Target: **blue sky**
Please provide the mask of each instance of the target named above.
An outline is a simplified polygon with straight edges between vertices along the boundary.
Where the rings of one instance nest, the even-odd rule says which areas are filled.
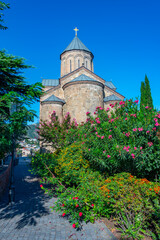
[[[9,29],[5,31],[0,31],[0,49],[6,49],[8,53],[25,58],[27,64],[35,66],[35,68],[26,71],[25,76],[29,83],[41,82],[41,78],[51,78],[56,79],[60,77],[60,55],[74,37],[74,28],[79,27],[78,38],[91,50],[94,55],[94,72],[103,78],[107,81],[112,80],[116,86],[118,91],[127,98],[131,98],[140,97],[140,89],[141,81],[144,81],[145,73],[149,77],[154,106],[160,110],[160,13],[160,0],[154,0],[84,0],[79,1],[71,0],[44,0],[46,1],[38,0],[3,0],[10,5],[11,9],[4,11],[4,20]],[[39,116],[39,103],[32,105]]]

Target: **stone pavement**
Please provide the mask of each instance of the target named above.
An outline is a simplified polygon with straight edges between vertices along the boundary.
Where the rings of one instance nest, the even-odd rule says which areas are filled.
[[[116,240],[116,239],[103,223],[99,221],[93,224],[89,223],[87,224],[83,224],[82,230],[78,231],[72,228],[72,227],[67,220],[59,215],[58,213],[51,211],[50,207],[56,200],[56,198],[51,198],[43,193],[43,192],[40,188],[38,180],[35,176],[31,175],[29,171],[28,172],[30,159],[20,158],[19,165],[15,167],[15,204],[12,206],[7,205],[8,203],[8,190],[0,203],[0,240],[98,240]]]

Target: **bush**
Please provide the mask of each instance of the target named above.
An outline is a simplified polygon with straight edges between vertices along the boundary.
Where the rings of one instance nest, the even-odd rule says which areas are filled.
[[[160,217],[158,221],[158,217],[160,216],[160,208],[156,207],[160,205],[160,184],[148,181],[147,179],[138,179],[130,174],[128,173],[120,173],[108,178],[105,183],[101,188],[102,193],[106,200],[107,208],[111,210],[109,211],[116,216],[120,226],[123,232],[127,233],[129,237],[135,234],[140,235],[140,231],[142,233],[144,229],[153,229],[153,233],[160,237]]]
[[[83,159],[81,146],[79,144],[75,143],[74,143],[69,146],[63,149],[60,153],[57,159],[57,163],[58,163],[54,170],[59,179],[64,183],[68,185],[78,185],[81,180],[82,176],[84,176],[86,172],[86,168],[87,170],[89,167],[89,162],[84,159]]]
[[[88,114],[88,122],[82,127],[86,130],[82,140],[84,144],[83,146],[84,150],[84,156],[89,162],[92,169],[100,170],[102,172],[106,172],[107,176],[124,171],[124,169],[132,174],[142,178],[146,177],[152,180],[159,177],[160,171],[160,144],[157,135],[160,119],[160,114],[147,108],[143,108],[143,112],[138,109],[137,102],[138,100],[135,102],[129,101],[114,104],[115,112],[111,112],[110,114],[99,106],[95,113],[96,117],[94,118]],[[82,126],[79,130],[81,131]]]
[[[41,153],[36,153],[34,157],[32,157],[31,164],[32,168],[32,172],[40,176],[41,177],[45,177],[50,176],[50,173],[48,169],[46,168],[48,167],[50,170],[50,171],[54,173],[54,170],[58,163],[57,162],[57,157],[58,151],[57,151],[53,153],[47,153],[39,154]],[[45,166],[47,165],[47,167]]]

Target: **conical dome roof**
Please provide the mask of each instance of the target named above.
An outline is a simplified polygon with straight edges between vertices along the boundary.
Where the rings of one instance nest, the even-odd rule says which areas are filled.
[[[67,51],[76,50],[83,50],[89,52],[93,55],[91,51],[85,46],[77,36],[74,37],[74,38],[64,51],[61,53],[63,53]]]

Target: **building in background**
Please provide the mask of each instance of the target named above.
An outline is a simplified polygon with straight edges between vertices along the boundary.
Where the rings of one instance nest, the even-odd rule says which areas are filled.
[[[94,73],[94,67],[93,62],[94,56],[92,52],[85,46],[77,36],[77,28],[73,30],[75,30],[76,34],[74,38],[65,50],[61,53],[60,57],[61,61],[61,71],[59,79],[43,79],[42,83],[44,87],[44,93],[40,100],[40,120],[49,120],[49,116],[51,112],[55,111],[58,116],[60,120],[69,112],[72,119],[76,119],[77,123],[85,122],[86,118],[86,112],[93,114],[97,106],[101,106],[103,108],[107,108],[109,104],[121,101],[124,99],[124,96],[117,92],[114,84],[110,81],[106,81],[101,77]]]

